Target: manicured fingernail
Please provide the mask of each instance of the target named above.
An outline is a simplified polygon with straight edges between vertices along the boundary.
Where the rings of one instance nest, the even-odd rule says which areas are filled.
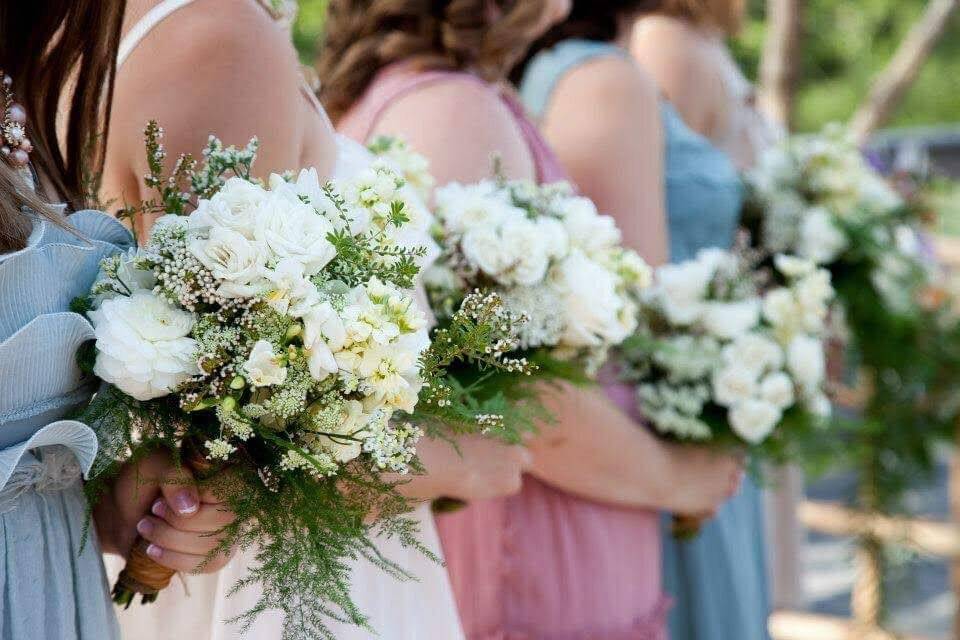
[[[194,513],[198,510],[199,506],[198,502],[191,492],[187,491],[183,491],[176,494],[173,500],[173,506],[180,515],[189,515]]]
[[[146,550],[146,554],[153,559],[157,559],[161,558],[163,552],[161,547],[154,544],[149,544]]]
[[[164,501],[161,499],[157,499],[153,504],[151,508],[151,512],[155,515],[159,517],[163,517],[166,509]]]
[[[155,528],[155,526],[153,522],[146,518],[139,521],[136,527],[138,533],[143,536],[147,536],[152,533]]]

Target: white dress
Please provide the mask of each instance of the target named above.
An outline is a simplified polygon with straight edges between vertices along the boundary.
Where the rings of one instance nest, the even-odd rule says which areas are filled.
[[[352,571],[352,592],[354,601],[367,617],[375,633],[350,625],[331,621],[329,626],[338,640],[382,639],[387,640],[460,640],[464,638],[446,568],[417,551],[404,548],[395,540],[374,540],[382,553],[418,579],[411,581],[399,581],[366,561],[357,561]],[[190,575],[174,580],[153,605],[136,604],[119,613],[123,637],[133,640],[276,640],[281,637],[283,620],[278,611],[262,614],[245,634],[226,621],[248,610],[257,602],[258,594],[253,586],[228,598],[231,587],[244,576],[255,554],[252,550],[234,558],[223,571],[212,575]],[[142,38],[163,19],[194,0],[163,0],[129,32],[121,46],[120,65]],[[337,134],[338,155],[333,177],[347,177],[365,168],[373,159],[363,146]],[[412,515],[420,524],[421,542],[440,558],[442,552],[429,505],[423,503]],[[433,246],[428,234],[429,219],[416,224],[417,244]],[[122,568],[123,562],[115,557],[107,557],[107,566],[113,580]],[[327,117],[317,102],[318,117]],[[304,93],[315,103],[312,92],[306,89]]]

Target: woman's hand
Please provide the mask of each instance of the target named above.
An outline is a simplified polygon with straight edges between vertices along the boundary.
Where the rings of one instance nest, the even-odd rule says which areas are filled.
[[[168,454],[158,452],[135,464],[128,464],[122,470],[108,492],[94,508],[94,517],[103,551],[126,557],[138,534],[150,543],[146,553],[159,564],[177,571],[209,573],[219,571],[230,559],[228,554],[209,555],[223,538],[217,533],[233,521],[234,515],[208,491],[199,489],[188,469],[176,466]]]
[[[712,518],[723,503],[738,492],[745,472],[742,457],[718,452],[707,447],[670,443],[664,445],[667,449],[669,470],[667,486],[669,490],[664,494],[664,506],[673,513],[707,519]]]
[[[523,473],[530,463],[530,456],[525,447],[507,445],[479,435],[456,437],[455,445],[443,440],[425,439],[417,446],[418,456],[426,471],[398,487],[398,491],[409,498],[422,499],[432,499],[442,497],[456,498],[467,501],[488,499],[515,494],[520,490]]]

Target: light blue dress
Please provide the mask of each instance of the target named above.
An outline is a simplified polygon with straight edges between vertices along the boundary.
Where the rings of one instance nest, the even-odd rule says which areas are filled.
[[[0,554],[0,638],[22,640],[114,640],[120,636],[110,599],[97,540],[93,530],[81,554],[86,507],[80,476],[88,472],[98,449],[94,432],[84,424],[64,418],[90,397],[93,381],[83,377],[76,363],[77,347],[94,337],[92,328],[85,318],[68,310],[72,299],[87,292],[97,275],[100,259],[123,247],[132,246],[130,234],[116,220],[98,212],[83,211],[66,218],[77,234],[36,218],[26,248],[0,256]]]
[[[766,622],[769,612],[761,490],[748,479],[740,493],[722,507],[717,517],[705,525],[698,537],[690,542],[676,542],[669,531],[670,517],[664,516],[663,555],[664,586],[675,602],[669,618],[671,640],[767,640]],[[665,189],[671,261],[692,259],[701,248],[730,246],[734,240],[743,198],[742,183],[731,159],[699,134],[687,127],[670,103],[661,102],[661,115],[665,138]],[[609,43],[569,39],[536,56],[529,65],[520,88],[526,108],[538,116],[545,112],[552,90],[562,75],[576,66],[602,56],[627,54]]]

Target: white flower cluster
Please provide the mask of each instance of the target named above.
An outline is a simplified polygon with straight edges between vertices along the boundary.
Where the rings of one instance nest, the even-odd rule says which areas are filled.
[[[392,234],[409,220],[401,194],[403,179],[377,163],[354,179],[321,184],[315,170],[304,170],[292,182],[273,175],[267,187],[234,176],[210,198],[201,200],[192,215],[161,217],[147,248],[107,260],[95,290],[100,306],[90,313],[97,339],[96,374],[134,398],[143,402],[176,393],[185,410],[216,407],[222,433],[205,444],[211,458],[226,459],[263,424],[287,435],[296,447],[284,457],[285,470],[302,468],[321,476],[336,472],[337,466],[367,452],[378,466],[403,471],[410,460],[419,431],[409,426],[393,426],[394,411],[413,412],[421,386],[419,357],[429,345],[426,318],[409,292],[375,274],[381,257],[386,264],[402,255],[392,249],[400,245]],[[365,250],[340,253],[337,234],[345,234]]]
[[[411,149],[407,142],[397,137],[385,136],[378,136],[368,144],[369,151],[390,161],[401,174],[409,186],[416,190],[417,194],[425,201],[430,201],[436,181],[430,171],[430,165],[427,158]]]
[[[866,161],[850,137],[838,126],[829,126],[822,135],[796,136],[785,141],[782,145],[770,148],[746,176],[753,195],[764,206],[763,243],[772,253],[789,252],[823,265],[833,263],[848,247],[850,242],[844,224],[885,216],[903,204],[899,195]]]
[[[540,186],[525,182],[488,181],[467,185],[453,183],[436,190],[436,216],[440,226],[439,241],[444,250],[443,262],[428,275],[427,286],[464,290],[476,288],[497,290],[510,310],[527,315],[529,322],[522,328],[521,346],[525,348],[547,347],[562,355],[601,354],[627,337],[636,329],[636,294],[651,282],[651,271],[638,255],[621,247],[621,234],[610,216],[600,215],[591,200],[575,196],[566,182]]]
[[[683,438],[708,439],[714,435],[710,423],[720,415],[739,438],[750,444],[758,444],[768,437],[782,420],[785,412],[795,406],[820,416],[830,409],[822,390],[825,380],[825,355],[822,341],[829,303],[833,295],[829,273],[806,260],[780,255],[774,264],[788,284],[760,295],[752,284],[752,273],[737,254],[711,249],[700,252],[694,260],[658,268],[654,285],[645,297],[643,309],[654,346],[647,351],[646,362],[632,362],[634,369],[641,372],[638,393],[641,408],[658,430]]]

